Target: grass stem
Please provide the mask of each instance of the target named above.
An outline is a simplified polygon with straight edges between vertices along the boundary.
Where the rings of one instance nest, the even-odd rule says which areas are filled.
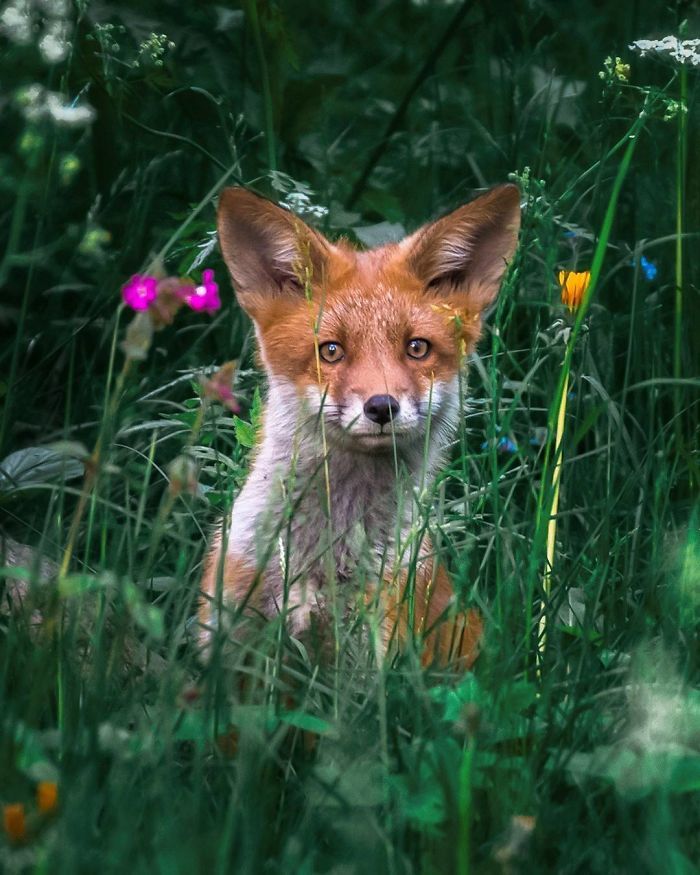
[[[684,245],[683,238],[685,219],[684,214],[687,143],[687,102],[688,98],[687,67],[681,64],[679,74],[680,88],[678,117],[676,167],[676,235],[675,258],[674,332],[673,361],[673,376],[676,381],[680,380],[682,369],[682,356],[681,352],[682,336],[684,268],[683,263]],[[680,443],[682,433],[681,416],[681,386],[677,382],[674,388],[674,419],[677,444]]]
[[[563,456],[562,446],[566,416],[567,401],[569,381],[569,374],[568,369],[564,375],[563,391],[560,399],[559,406],[554,447],[554,465],[552,477],[552,500],[547,532],[545,570],[543,576],[543,601],[542,610],[539,622],[538,651],[539,662],[541,667],[546,646],[547,628],[547,620],[556,547],[557,523]]]
[[[246,0],[245,7],[253,35],[258,61],[263,97],[268,170],[277,171],[277,160],[276,155],[277,151],[274,124],[274,115],[269,73],[263,45],[257,4],[258,0]]]

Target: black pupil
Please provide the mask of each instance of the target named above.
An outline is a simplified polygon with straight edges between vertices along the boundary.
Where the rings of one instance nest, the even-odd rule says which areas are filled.
[[[336,352],[337,348],[335,344],[329,344],[327,348],[327,351],[329,355],[334,356]]]

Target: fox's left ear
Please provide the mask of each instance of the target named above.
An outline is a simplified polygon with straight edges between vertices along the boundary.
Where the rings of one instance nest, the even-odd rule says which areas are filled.
[[[409,268],[425,283],[426,288],[440,295],[468,295],[470,307],[478,312],[492,302],[496,295],[505,270],[515,251],[520,223],[520,194],[516,185],[501,185],[442,218],[421,228],[398,245]]]

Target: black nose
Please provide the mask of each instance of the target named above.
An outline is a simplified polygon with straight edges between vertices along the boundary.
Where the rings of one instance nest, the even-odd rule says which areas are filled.
[[[398,415],[400,407],[399,403],[392,395],[374,395],[367,400],[364,405],[364,413],[370,420],[382,426],[394,419]]]

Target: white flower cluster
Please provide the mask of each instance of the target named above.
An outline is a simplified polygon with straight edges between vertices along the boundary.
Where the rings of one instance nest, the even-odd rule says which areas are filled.
[[[20,45],[27,45],[32,41],[33,33],[32,10],[28,0],[16,0],[5,5],[0,15],[0,31],[11,41]]]
[[[59,125],[70,127],[80,127],[91,123],[95,117],[95,110],[87,104],[77,105],[77,99],[70,103],[66,103],[64,97],[59,93],[49,91],[39,84],[34,84],[21,89],[17,94],[17,101],[25,117],[30,121],[37,121],[48,116]]]
[[[280,171],[269,171],[270,181],[273,189],[285,197],[279,201],[281,206],[302,217],[313,219],[323,219],[329,212],[328,208],[313,203],[312,198],[315,194],[308,184],[297,180],[287,174]]]
[[[166,34],[161,34],[151,33],[149,37],[140,44],[137,57],[132,63],[132,67],[138,67],[146,63],[149,63],[159,67],[164,66],[164,58],[167,52],[176,48],[175,43],[170,40]]]
[[[659,40],[637,40],[630,44],[629,48],[643,57],[651,55],[669,59],[674,62],[685,65],[700,66],[700,39],[681,40],[674,36],[666,36]]]
[[[287,194],[281,205],[298,215],[316,219],[323,219],[328,213],[328,208],[313,203],[310,198],[306,193],[299,191],[292,191]]]
[[[10,0],[0,11],[0,32],[12,42],[18,45],[28,45],[38,36],[38,47],[43,60],[50,64],[57,63],[64,60],[70,52],[71,44],[69,39],[71,24],[68,17],[70,13],[70,5],[67,0]]]

